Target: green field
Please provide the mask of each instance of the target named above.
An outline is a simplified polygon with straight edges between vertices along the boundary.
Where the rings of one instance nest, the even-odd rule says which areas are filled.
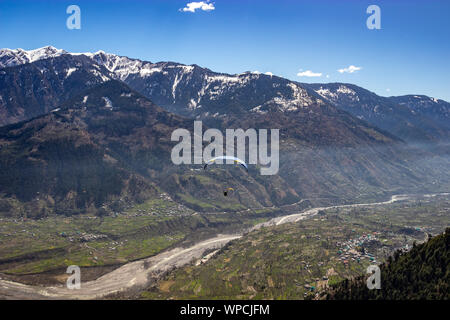
[[[127,262],[151,256],[181,242],[193,242],[217,233],[247,228],[270,218],[273,210],[248,211],[233,213],[220,213],[200,214],[170,199],[167,195],[163,194],[158,198],[152,199],[128,209],[125,213],[99,217],[91,215],[53,216],[41,219],[0,218],[0,273],[19,276],[46,272],[63,273],[68,265],[77,265],[81,267],[94,267],[117,266]]]
[[[119,264],[156,254],[162,250],[180,241],[186,236],[189,224],[195,224],[196,217],[192,218],[193,212],[185,208],[180,208],[176,203],[159,199],[154,199],[131,209],[126,213],[121,215],[100,217],[88,215],[82,215],[67,217],[55,216],[38,220],[26,219],[11,219],[3,218],[0,222],[0,272],[11,274],[22,274],[37,273],[64,268],[72,264],[83,266],[99,266]],[[171,226],[175,226],[172,231],[168,231]]]

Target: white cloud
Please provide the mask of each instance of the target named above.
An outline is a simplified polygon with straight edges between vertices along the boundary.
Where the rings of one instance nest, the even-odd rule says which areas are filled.
[[[338,70],[339,73],[353,73],[362,69],[362,67],[357,67],[353,65],[350,65],[349,67],[341,69]]]
[[[302,72],[297,73],[297,76],[302,77],[321,77],[322,75],[322,73],[317,73],[313,72],[310,70],[302,71],[302,68],[300,71]]]
[[[387,88],[386,91],[389,92],[390,92],[390,88]]]
[[[329,76],[327,73],[326,78],[330,78],[330,74]]]
[[[193,2],[187,3],[186,7],[180,9],[180,11],[185,12],[190,12],[194,13],[197,11],[195,10],[210,11],[215,10],[215,8],[214,4],[209,2],[210,1],[202,1],[200,2]]]
[[[272,77],[273,75],[273,73],[271,72],[265,72],[265,75],[268,75]]]

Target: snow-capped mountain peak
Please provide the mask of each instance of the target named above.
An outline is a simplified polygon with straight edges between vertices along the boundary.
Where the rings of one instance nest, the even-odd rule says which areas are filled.
[[[46,46],[41,48],[30,50],[24,50],[20,48],[16,49],[0,49],[0,68],[5,67],[11,67],[27,63],[31,63],[40,60],[59,56],[63,54],[67,54],[66,50],[58,49],[52,46]]]
[[[31,50],[15,49],[0,49],[0,68],[11,67],[34,62],[40,60],[57,57],[64,54],[68,54],[76,56],[80,55],[84,55],[90,58],[100,65],[102,65],[112,72],[116,74],[117,78],[123,80],[131,73],[139,73],[143,68],[148,70],[143,73],[149,73],[150,68],[147,67],[152,63],[146,63],[139,60],[107,53],[102,50],[96,52],[72,53],[66,51],[62,49],[58,49],[52,46],[47,46],[40,48]]]

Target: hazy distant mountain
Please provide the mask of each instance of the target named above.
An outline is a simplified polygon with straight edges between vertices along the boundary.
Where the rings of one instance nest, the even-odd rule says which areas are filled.
[[[399,104],[407,107],[415,114],[426,116],[434,121],[448,130],[450,129],[450,103],[440,99],[432,98],[426,96],[420,95],[405,95],[407,96],[390,97],[389,100]]]
[[[306,86],[312,89],[327,101],[339,108],[348,112],[355,116],[391,133],[407,141],[433,141],[446,140],[450,139],[450,104],[442,100],[421,96],[381,97],[365,89],[351,84],[335,83],[328,84],[310,84]]]

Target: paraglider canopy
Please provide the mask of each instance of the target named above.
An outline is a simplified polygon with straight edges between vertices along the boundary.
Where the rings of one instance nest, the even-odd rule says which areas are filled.
[[[204,166],[204,170],[206,170],[208,166],[212,165],[212,164],[221,162],[225,164],[228,159],[228,161],[232,160],[234,164],[241,166],[248,172],[248,167],[246,163],[242,160],[236,157],[232,156],[219,156],[211,159],[207,161],[206,162]],[[234,188],[227,188],[223,191],[223,195],[226,197],[230,192],[234,192]]]
[[[242,160],[236,157],[232,156],[218,156],[220,157],[215,157],[209,160],[205,163],[204,167],[205,171],[206,169],[209,165],[219,162],[217,161],[221,161],[226,162],[226,160],[233,160],[234,163],[243,166],[248,173],[248,167],[246,163]]]
[[[230,187],[231,188],[226,188],[228,189],[224,190],[224,196],[227,196],[230,191],[234,191],[234,189]]]

